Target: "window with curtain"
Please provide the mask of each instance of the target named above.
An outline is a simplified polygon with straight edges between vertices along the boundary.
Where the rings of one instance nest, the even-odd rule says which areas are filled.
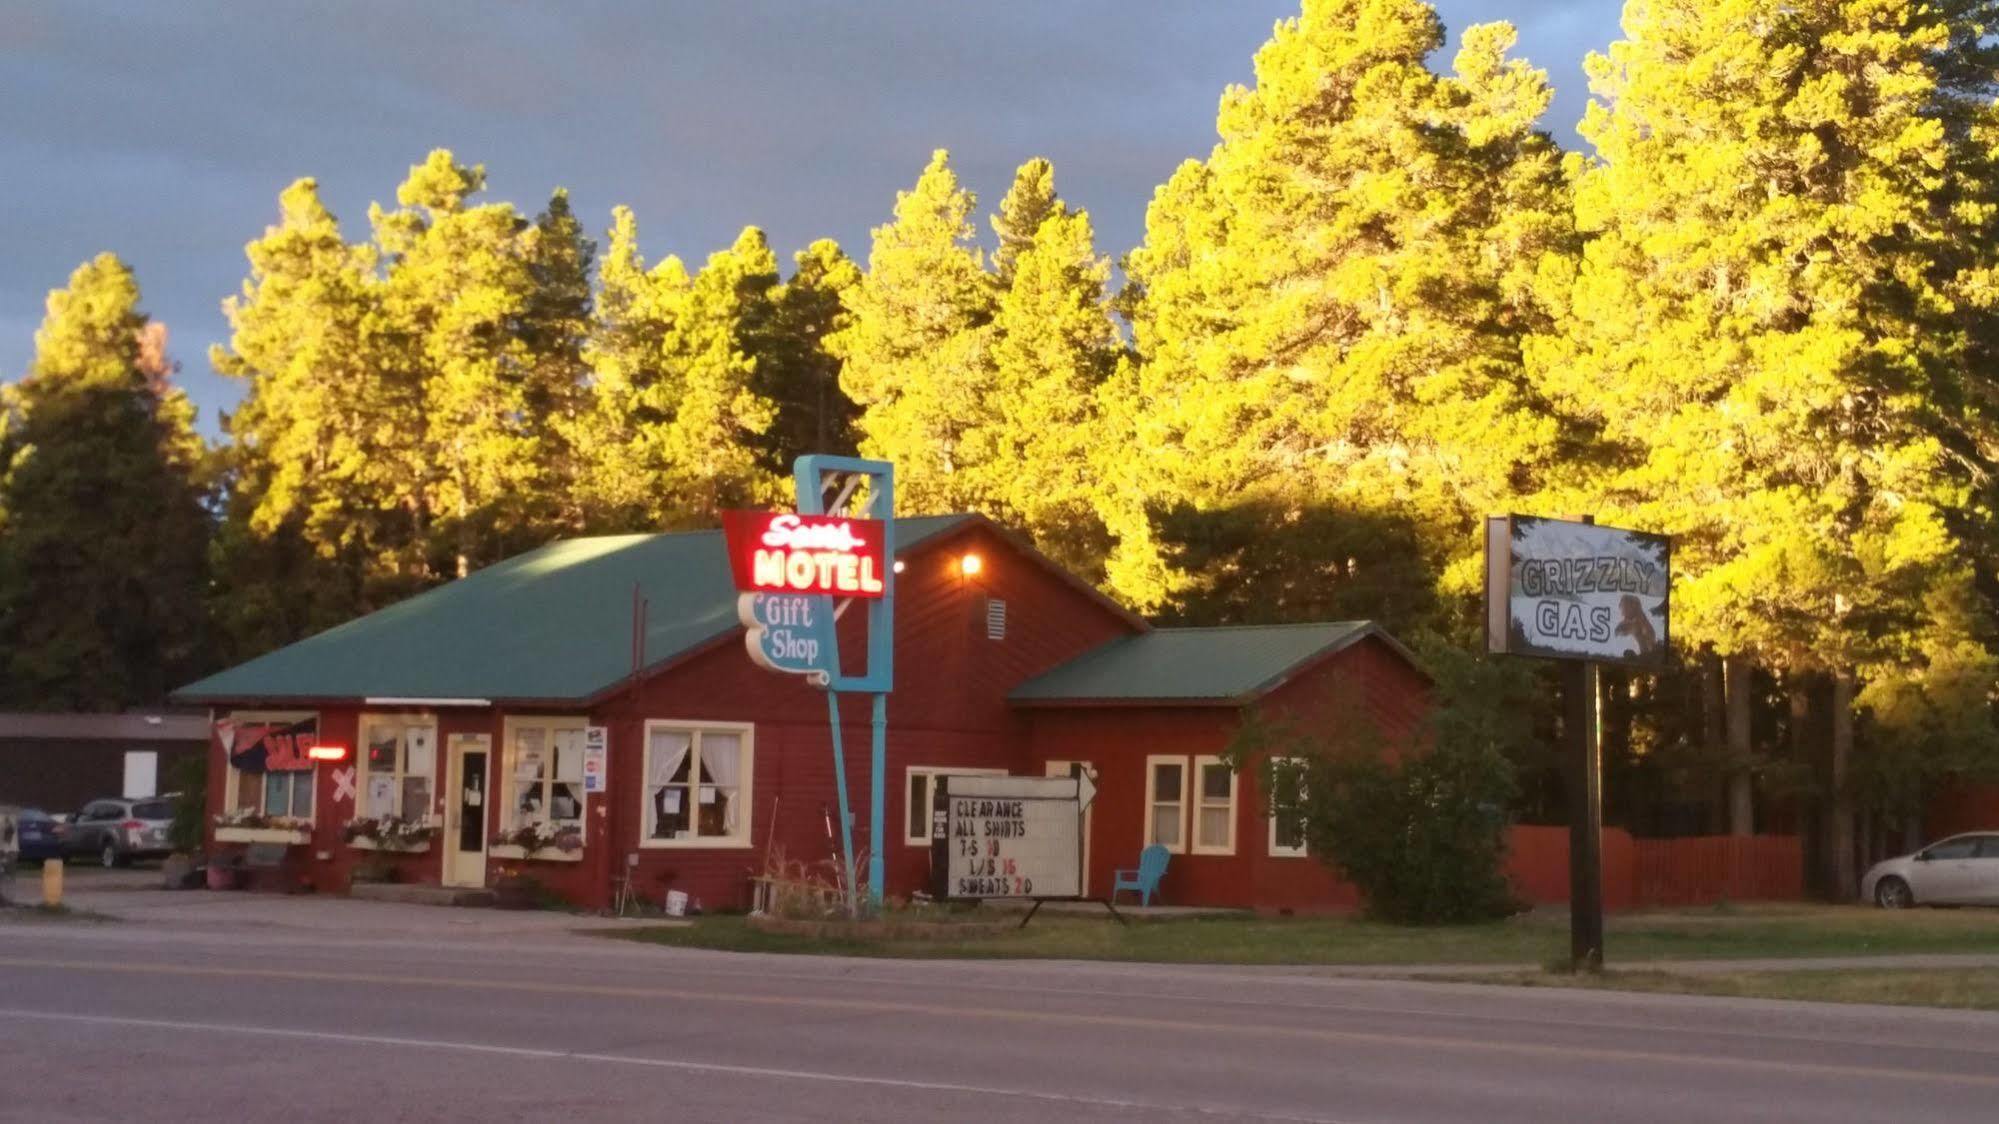
[[[751,729],[745,726],[692,726],[655,722],[646,727],[643,843],[653,846],[718,846],[749,844],[749,793],[753,762]]]
[[[515,827],[536,823],[572,824],[581,827],[584,815],[583,754],[586,721],[581,718],[511,718],[506,722],[509,733],[507,774],[510,786],[509,823]]]

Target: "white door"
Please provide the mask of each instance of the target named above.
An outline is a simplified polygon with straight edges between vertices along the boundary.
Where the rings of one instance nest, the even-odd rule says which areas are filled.
[[[1999,905],[1999,835],[1980,836],[1980,849],[1976,856],[1969,861],[1970,872],[1967,899],[1983,905]]]
[[[446,885],[482,887],[486,884],[486,866],[490,745],[490,735],[453,735],[450,741],[449,780],[443,838],[444,856],[442,878]]]
[[[1089,897],[1089,885],[1092,809],[1085,809],[1081,827],[1082,853],[1082,868],[1079,884],[1079,897]],[[1071,775],[1072,766],[1080,765],[1091,778],[1095,778],[1095,769],[1091,763],[1079,761],[1048,761],[1045,765],[1045,775],[1052,777],[1066,777]]]
[[[1924,904],[1960,903],[1969,900],[1974,892],[1973,882],[1978,841],[1976,836],[1959,836],[1936,843],[1925,850],[1911,867],[1912,889],[1918,902]]]
[[[126,799],[150,798],[157,795],[158,761],[158,751],[127,751],[124,755],[123,782],[121,794]]]

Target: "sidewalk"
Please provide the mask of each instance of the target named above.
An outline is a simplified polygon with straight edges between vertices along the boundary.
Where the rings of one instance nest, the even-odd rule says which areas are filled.
[[[292,895],[199,889],[172,891],[160,888],[162,874],[156,867],[113,870],[81,866],[67,870],[63,903],[73,910],[136,926],[161,926],[180,930],[293,932],[321,937],[349,935],[371,938],[434,938],[454,941],[541,936],[687,923],[663,918],[617,918],[537,910],[518,911],[355,900],[335,895]],[[25,906],[41,903],[41,871],[31,868],[17,872],[9,889],[9,900]]]

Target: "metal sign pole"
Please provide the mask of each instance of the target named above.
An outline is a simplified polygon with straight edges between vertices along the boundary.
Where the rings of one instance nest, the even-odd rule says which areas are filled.
[[[829,705],[829,721],[835,768],[836,785],[840,822],[840,835],[845,881],[844,888],[850,917],[858,917],[859,904],[855,880],[855,862],[852,835],[852,822],[844,757],[838,692],[829,688],[826,692]],[[871,877],[873,864],[871,859]]]
[[[883,901],[885,877],[885,781],[886,773],[885,748],[887,720],[885,691],[872,694],[871,749],[871,797],[870,850],[868,866],[868,896],[870,908],[878,911]]]

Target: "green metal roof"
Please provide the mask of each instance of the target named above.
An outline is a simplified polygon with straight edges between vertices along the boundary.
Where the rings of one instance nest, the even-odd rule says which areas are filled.
[[[645,663],[653,667],[737,630],[736,595],[720,531],[601,537],[557,541],[181,688],[173,697],[184,702],[390,698],[580,701],[595,696],[632,673],[633,586],[647,599]],[[971,515],[896,519],[895,538],[898,554],[976,519]]]
[[[1008,698],[1029,705],[1088,702],[1243,703],[1280,685],[1298,666],[1380,631],[1369,621],[1264,626],[1156,629],[1110,642],[1015,688]]]

